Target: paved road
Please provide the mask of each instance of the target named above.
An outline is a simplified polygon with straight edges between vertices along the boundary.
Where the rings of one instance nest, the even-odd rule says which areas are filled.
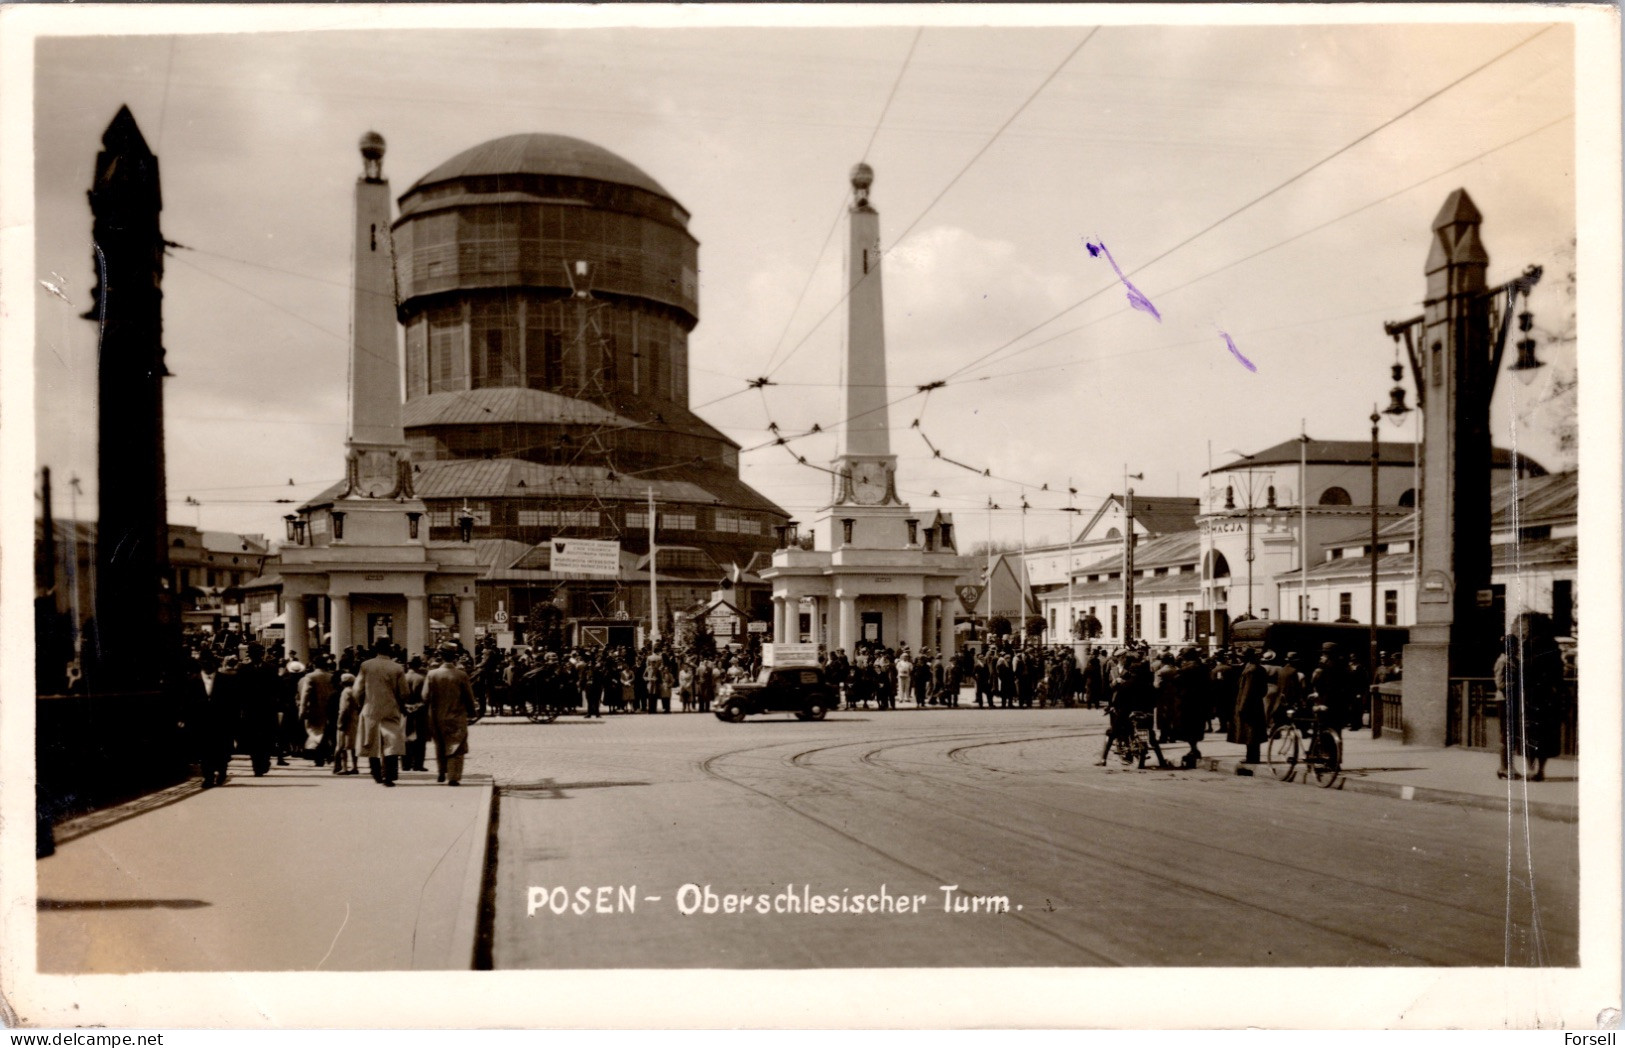
[[[1094,711],[918,711],[838,712],[819,724],[767,716],[734,726],[705,715],[625,716],[537,725],[506,718],[474,727],[472,769],[495,775],[501,789],[492,957],[497,968],[706,967],[1565,965],[1578,961],[1578,857],[1575,825],[1537,819],[1510,825],[1507,815],[1197,772],[1096,768],[1104,724]],[[811,896],[833,897],[837,912],[781,912],[814,906]],[[729,895],[748,898],[744,912],[726,912]],[[705,913],[707,887],[720,909]]]

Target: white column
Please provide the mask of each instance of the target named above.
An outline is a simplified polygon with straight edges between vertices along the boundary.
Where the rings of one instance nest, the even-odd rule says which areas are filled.
[[[949,598],[938,598],[938,653],[945,661],[954,653],[954,640],[952,603]]]
[[[855,596],[840,596],[837,601],[838,607],[837,646],[851,656],[855,649],[858,619]]]
[[[908,644],[911,651],[917,656],[923,645],[923,600],[920,596],[908,595],[904,599],[904,620],[901,641]]]
[[[937,626],[938,598],[927,596],[923,601],[922,638],[922,649],[929,648],[935,653],[938,646],[937,638],[939,632]]]
[[[293,594],[286,597],[284,608],[285,634],[285,649],[290,659],[306,660],[309,652],[304,594]]]
[[[331,640],[330,645],[332,653],[337,656],[352,644],[351,635],[351,615],[349,594],[332,594],[330,598],[331,606]]]
[[[465,649],[472,652],[475,645],[476,613],[475,608],[475,600],[471,595],[458,599],[458,629],[461,641]]]
[[[409,656],[420,655],[427,643],[427,598],[423,595],[407,595],[406,648]]]
[[[772,598],[773,613],[772,624],[772,641],[775,645],[784,643],[786,631],[784,622],[785,616],[785,597],[775,594]]]

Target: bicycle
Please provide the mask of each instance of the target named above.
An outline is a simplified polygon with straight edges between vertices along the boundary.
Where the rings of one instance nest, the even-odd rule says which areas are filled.
[[[1126,765],[1134,764],[1141,769],[1145,767],[1150,751],[1152,713],[1142,711],[1133,711],[1128,714],[1130,731],[1128,735],[1116,741],[1115,748],[1120,760]]]
[[[1275,780],[1286,782],[1294,779],[1300,761],[1321,788],[1329,788],[1337,781],[1341,766],[1341,744],[1337,733],[1321,723],[1321,715],[1327,712],[1327,706],[1316,704],[1306,715],[1295,709],[1284,710],[1284,719],[1271,730],[1267,743],[1266,761]]]

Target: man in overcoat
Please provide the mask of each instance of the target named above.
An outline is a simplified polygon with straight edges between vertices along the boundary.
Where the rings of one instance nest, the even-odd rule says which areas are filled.
[[[396,784],[401,756],[405,753],[405,720],[401,705],[407,696],[406,674],[401,664],[389,655],[390,644],[387,638],[379,638],[374,645],[374,655],[357,668],[353,695],[361,701],[358,754],[367,757],[372,775],[377,783],[392,787]]]
[[[227,777],[227,767],[233,752],[240,715],[238,683],[234,674],[222,673],[213,652],[206,649],[199,654],[199,673],[188,682],[187,714],[189,727],[198,754],[204,790],[224,783]]]
[[[1237,740],[1246,746],[1244,764],[1258,764],[1261,758],[1261,747],[1268,729],[1269,722],[1265,704],[1265,696],[1270,687],[1270,670],[1260,664],[1257,652],[1250,648],[1243,652],[1244,665],[1238,677],[1234,715]],[[1274,660],[1274,652],[1266,653],[1266,658]]]
[[[467,674],[453,662],[436,660],[429,672],[422,687],[422,694],[428,713],[430,727],[434,740],[438,769],[438,781],[454,786],[460,783],[466,754],[469,719],[474,711],[473,691]]]
[[[405,676],[406,694],[402,709],[405,716],[406,738],[404,770],[413,771],[426,771],[425,759],[429,736],[428,715],[421,692],[425,677],[422,657],[414,654],[409,660]]]

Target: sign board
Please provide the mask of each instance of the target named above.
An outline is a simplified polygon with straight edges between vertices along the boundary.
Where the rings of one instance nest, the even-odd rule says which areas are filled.
[[[785,643],[779,644],[767,643],[762,646],[764,665],[791,665],[812,664],[817,662],[818,645],[809,643]]]
[[[607,647],[609,643],[609,627],[601,625],[584,625],[580,627],[578,642],[582,647]]]
[[[863,625],[863,639],[868,642],[877,642],[879,638],[880,623],[876,622],[865,622]]]
[[[620,573],[620,543],[616,541],[577,539],[553,539],[549,541],[550,569],[557,572],[616,576]]]
[[[513,648],[515,638],[514,633],[510,631],[496,631],[494,635],[496,646],[500,649],[507,650]]]
[[[977,605],[985,589],[985,585],[961,585],[956,587],[956,592],[962,606],[967,614],[974,614]]]
[[[493,622],[499,625],[507,624],[508,616],[506,612],[500,608],[493,614]]]
[[[747,632],[754,634],[764,634],[768,632],[770,624],[766,622],[752,621],[747,626]]]

